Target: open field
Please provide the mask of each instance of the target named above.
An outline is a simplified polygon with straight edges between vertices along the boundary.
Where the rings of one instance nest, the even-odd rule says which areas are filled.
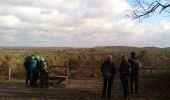
[[[168,48],[145,48],[129,47],[125,47],[121,46],[116,47],[112,46],[114,47],[105,47],[85,48],[1,48],[0,51],[0,76],[8,76],[9,71],[10,67],[12,71],[11,73],[11,77],[16,78],[23,78],[25,74],[25,70],[23,66],[24,60],[26,56],[30,56],[32,54],[38,55],[44,57],[47,61],[50,67],[51,66],[68,66],[67,68],[70,72],[68,75],[70,74],[71,77],[75,77],[92,76],[100,76],[100,69],[97,71],[95,70],[94,74],[92,70],[92,69],[96,69],[95,67],[100,67],[102,63],[105,59],[106,55],[111,54],[116,65],[118,69],[118,67],[121,61],[121,56],[125,54],[127,54],[130,58],[130,55],[131,51],[135,51],[140,62],[141,67],[157,69],[170,69],[170,49]],[[54,74],[59,75],[65,75],[66,69],[64,68],[55,67],[51,69]],[[79,67],[84,66],[84,69]],[[92,67],[94,68],[86,68],[88,67]]]
[[[169,81],[170,73],[170,52],[169,48],[164,49],[154,48],[139,48],[117,47],[111,47],[107,48],[93,48],[85,49],[81,48],[63,49],[62,50],[58,49],[1,49],[0,56],[0,100],[49,100],[47,99],[54,100],[106,100],[101,97],[102,78],[98,78],[101,76],[100,67],[106,55],[111,54],[113,55],[115,64],[119,66],[122,54],[130,54],[131,51],[136,51],[143,68],[140,72],[141,76],[140,83],[140,93],[131,96],[131,100],[170,100],[170,79]],[[67,67],[51,67],[52,73],[56,75],[68,75],[69,79],[67,87],[53,87],[48,89],[46,88],[24,88],[24,82],[25,70],[23,66],[24,58],[32,53],[38,55],[44,56],[47,60],[50,66],[69,66]],[[118,74],[117,75],[113,84],[113,100],[122,100],[122,90]],[[9,81],[2,81],[1,79],[8,79],[8,71],[11,66],[12,70],[11,77],[14,78]],[[81,66],[85,66],[82,69]]]
[[[61,87],[41,88],[35,88],[37,89],[31,88],[25,88],[24,86],[24,82],[23,80],[19,80],[13,79],[9,81],[1,81],[0,84],[0,99],[3,100],[109,100],[107,99],[101,98],[102,79],[97,79],[93,78],[91,79],[82,79],[84,80],[76,79],[70,79],[67,87]],[[162,73],[164,74],[154,75],[154,77],[149,77],[141,78],[140,81],[140,93],[138,94],[132,95],[130,100],[169,100],[170,98],[170,83],[169,76],[170,78],[170,73]],[[115,79],[113,85],[113,99],[111,100],[122,100],[122,90],[121,88],[119,79]]]

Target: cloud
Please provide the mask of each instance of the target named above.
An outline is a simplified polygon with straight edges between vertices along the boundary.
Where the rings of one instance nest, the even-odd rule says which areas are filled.
[[[1,16],[0,14],[0,24],[1,22],[0,26],[3,27],[10,27],[8,28],[12,27],[11,28],[15,27],[20,24],[20,20],[14,16],[12,15],[3,15]]]
[[[124,16],[127,14],[127,9],[130,9],[130,5],[128,4],[127,0],[69,0],[25,0],[27,1],[19,0],[4,0],[0,2],[0,30],[1,46],[59,46],[90,47],[108,45],[116,45],[139,46],[168,46],[169,40],[167,37],[169,37],[170,28],[170,24],[166,21],[153,25],[139,23],[134,20],[129,19]]]

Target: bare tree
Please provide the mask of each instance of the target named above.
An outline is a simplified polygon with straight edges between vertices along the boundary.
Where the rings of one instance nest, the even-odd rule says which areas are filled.
[[[160,14],[164,12],[164,13],[168,14],[168,13],[170,14],[170,0],[132,0],[133,3],[132,6],[133,7],[131,11],[132,13],[132,17],[136,19],[140,19],[147,18],[156,13]],[[168,16],[170,15],[168,15],[166,15]]]

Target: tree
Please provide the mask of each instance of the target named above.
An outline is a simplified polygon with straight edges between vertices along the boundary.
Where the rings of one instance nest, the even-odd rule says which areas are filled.
[[[146,51],[148,50],[144,50],[140,52],[142,53],[138,56],[139,60],[142,64],[142,66],[146,67],[150,67],[151,68],[155,67],[154,63],[155,65],[155,59],[156,59],[155,55],[150,52]]]
[[[170,13],[170,0],[133,0],[132,8],[131,13],[132,11],[132,17],[136,19],[142,19],[147,18],[156,13],[160,14],[164,12],[165,13],[167,14]]]
[[[4,60],[2,62],[0,66],[1,68],[2,73],[6,75],[7,73],[8,75],[8,79],[12,78],[11,77],[11,72],[13,64],[12,63],[12,56],[6,55]]]

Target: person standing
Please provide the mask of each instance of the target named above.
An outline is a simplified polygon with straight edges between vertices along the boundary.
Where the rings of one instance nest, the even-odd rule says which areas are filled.
[[[108,55],[106,60],[102,63],[101,70],[103,78],[103,86],[102,95],[103,97],[108,96],[106,97],[111,98],[112,86],[114,77],[116,73],[116,68],[114,62],[111,60],[113,59],[112,55]]]
[[[29,66],[30,68],[29,63],[31,59],[31,56],[27,56],[25,59],[24,64],[24,66],[26,73],[25,85],[26,87],[29,86],[30,82],[29,78],[30,76],[30,70]]]
[[[37,60],[36,69],[36,73],[34,77],[36,78],[34,79],[37,79],[37,82],[40,77],[39,67],[40,65],[39,66],[40,62],[40,58],[42,58],[38,55],[36,55],[35,58],[36,62]],[[38,84],[39,84],[39,83],[38,82]]]
[[[42,56],[39,64],[40,78],[40,85],[43,89],[43,87],[47,87],[48,89],[49,85],[49,67],[47,62]]]
[[[120,78],[123,90],[124,95],[124,99],[127,100],[129,99],[129,84],[130,70],[129,71],[130,65],[128,61],[128,57],[125,55],[126,56],[122,56],[122,61],[120,65],[118,70],[120,74]]]
[[[31,59],[29,63],[30,69],[30,86],[33,87],[37,87],[37,82],[38,76],[37,78],[38,74],[37,76],[38,72],[37,67],[37,59],[36,61],[34,54],[33,56],[32,54]]]
[[[138,86],[139,74],[139,62],[136,56],[136,53],[135,52],[131,52],[131,58],[129,60],[130,65],[131,69],[130,82],[130,93],[133,94],[135,90],[135,93],[138,93],[138,90],[139,86],[138,88],[139,84]]]

